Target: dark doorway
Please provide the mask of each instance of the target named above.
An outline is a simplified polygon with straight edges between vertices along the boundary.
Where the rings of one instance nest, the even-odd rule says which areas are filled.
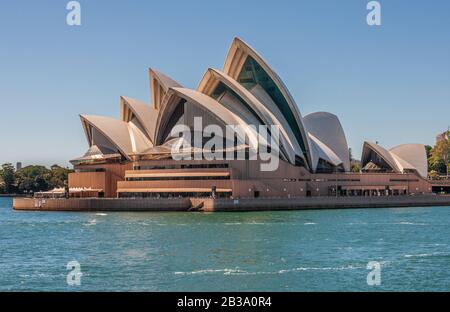
[[[433,193],[442,194],[450,194],[450,186],[434,186],[432,187],[432,191]]]

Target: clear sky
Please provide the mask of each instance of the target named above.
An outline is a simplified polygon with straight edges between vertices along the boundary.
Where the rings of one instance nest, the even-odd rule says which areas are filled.
[[[359,158],[363,140],[379,141],[385,148],[404,143],[433,144],[436,135],[450,126],[450,0],[382,0],[382,26],[370,28],[366,22],[368,0],[241,1],[153,1],[131,0],[124,1],[80,0],[82,12],[82,25],[69,27],[66,23],[66,0],[12,1],[2,0],[0,4],[0,103],[1,111],[0,134],[0,163],[21,161],[25,164],[38,163],[48,165],[55,163],[67,165],[69,160],[82,155],[88,147],[77,114],[101,114],[119,117],[119,96],[124,95],[149,102],[148,66],[167,74],[186,87],[195,88],[207,67],[221,68],[233,36],[239,36],[256,49],[278,73],[292,93],[303,115],[316,111],[328,111],[339,115],[355,157]]]

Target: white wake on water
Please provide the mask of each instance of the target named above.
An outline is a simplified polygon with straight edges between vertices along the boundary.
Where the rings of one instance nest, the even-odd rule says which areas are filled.
[[[419,225],[423,226],[428,224],[424,223],[419,223],[404,221],[400,221],[402,222],[397,222],[392,224],[405,225]]]
[[[424,253],[422,254],[408,254],[403,257],[408,258],[416,258],[429,257],[434,255],[436,254],[430,253]]]
[[[174,272],[175,275],[192,275],[211,274],[220,273],[224,275],[271,275],[291,273],[306,271],[338,271],[360,269],[365,269],[365,266],[351,265],[346,266],[332,267],[300,267],[288,269],[283,269],[276,271],[265,271],[251,272],[239,269],[240,268],[231,269],[227,268],[223,269],[205,269],[188,272],[184,272],[180,271]]]
[[[242,273],[245,271],[242,271],[236,268],[237,269],[230,269],[226,268],[224,269],[207,269],[199,270],[188,272],[184,272],[178,271],[173,273],[176,275],[192,275],[199,274],[218,273],[223,273],[224,275],[228,275],[234,273]]]
[[[95,226],[97,224],[97,220],[96,219],[92,219],[90,220],[86,223],[84,223],[84,226]]]

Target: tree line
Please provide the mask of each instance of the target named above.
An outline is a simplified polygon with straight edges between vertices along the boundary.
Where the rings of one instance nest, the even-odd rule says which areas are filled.
[[[68,174],[74,171],[73,170],[55,165],[51,166],[49,169],[44,166],[34,165],[27,166],[20,169],[16,170],[12,164],[6,163],[1,166],[0,171],[0,194],[27,194],[42,191],[47,191],[55,188],[66,187],[68,183]]]

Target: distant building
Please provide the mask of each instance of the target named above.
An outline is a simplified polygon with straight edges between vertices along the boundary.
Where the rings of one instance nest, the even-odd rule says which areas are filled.
[[[18,170],[22,169],[22,162],[17,162],[16,165],[16,170]]]

